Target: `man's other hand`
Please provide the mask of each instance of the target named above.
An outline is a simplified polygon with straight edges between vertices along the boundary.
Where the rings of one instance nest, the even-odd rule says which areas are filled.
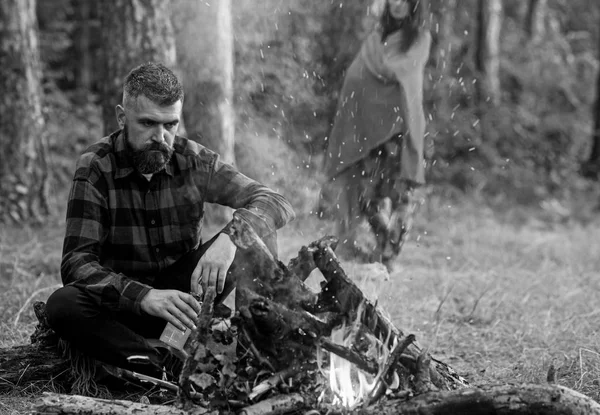
[[[181,331],[185,331],[186,327],[191,329],[195,328],[195,321],[200,310],[200,305],[196,299],[191,295],[177,290],[171,290],[151,289],[142,299],[140,306],[143,311],[150,315],[158,317],[170,322]]]
[[[200,259],[191,277],[191,289],[193,293],[202,294],[209,287],[214,287],[219,294],[223,291],[228,271],[234,259],[237,248],[233,243],[228,235],[224,234],[220,234]]]

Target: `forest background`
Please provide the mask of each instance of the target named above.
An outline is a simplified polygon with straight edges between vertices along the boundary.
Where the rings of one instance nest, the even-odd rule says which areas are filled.
[[[402,266],[392,278],[394,288],[367,280],[376,293],[388,289],[382,302],[399,326],[414,330],[433,350],[477,381],[543,381],[549,368],[558,368],[562,383],[597,398],[600,367],[596,335],[599,312],[594,305],[599,265],[598,217],[600,197],[599,67],[600,5],[594,0],[428,0],[426,19],[434,39],[425,79],[427,181],[426,196],[412,236],[400,258]],[[282,234],[280,252],[284,261],[330,227],[313,216],[322,177],[320,169],[343,75],[373,20],[369,11],[371,0],[224,0],[212,4],[192,1],[126,0],[95,2],[88,0],[0,0],[2,98],[0,105],[0,281],[2,285],[0,345],[26,343],[35,320],[28,307],[34,299],[44,299],[60,282],[59,269],[66,198],[76,159],[83,149],[111,130],[111,120],[119,86],[127,68],[156,56],[177,68],[186,83],[186,134],[220,151],[243,172],[287,195],[298,214],[298,221]],[[39,88],[9,97],[20,71],[9,51],[17,40],[10,22],[29,18],[35,42],[24,42],[24,52],[39,51],[24,58],[38,74]],[[232,70],[201,74],[204,82],[194,84],[192,73],[215,62]],[[204,20],[190,24],[190,8],[206,6]],[[229,112],[208,107],[224,102],[230,106]],[[142,27],[136,37],[122,27]],[[27,117],[17,116],[19,108],[32,108]],[[17,98],[38,94],[20,106]],[[349,271],[361,272],[360,264],[348,264]],[[214,124],[219,116],[230,123]],[[219,30],[224,37],[212,38]]]

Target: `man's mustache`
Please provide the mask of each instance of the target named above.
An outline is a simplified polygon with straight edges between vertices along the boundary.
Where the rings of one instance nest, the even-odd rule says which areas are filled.
[[[153,142],[146,146],[143,151],[160,151],[164,153],[170,153],[170,147],[163,143],[161,143]]]

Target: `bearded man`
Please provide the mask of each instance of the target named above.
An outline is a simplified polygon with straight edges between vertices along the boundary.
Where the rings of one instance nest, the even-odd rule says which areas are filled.
[[[133,69],[125,78],[122,105],[116,105],[116,114],[120,129],[89,147],[78,160],[68,202],[61,274],[64,285],[50,296],[46,309],[51,327],[72,346],[86,355],[113,365],[148,372],[147,368],[138,367],[141,355],[154,369],[162,366],[166,354],[150,339],[157,339],[168,321],[182,331],[193,327],[200,305],[193,295],[214,287],[218,294],[216,302],[220,302],[235,288],[236,276],[229,270],[236,258],[236,248],[227,234],[229,225],[204,245],[201,238],[205,202],[232,207],[262,237],[275,255],[275,231],[294,218],[294,212],[284,197],[220,161],[217,154],[197,143],[176,135],[182,112],[184,93],[181,83],[171,70],[159,63],[147,63]]]

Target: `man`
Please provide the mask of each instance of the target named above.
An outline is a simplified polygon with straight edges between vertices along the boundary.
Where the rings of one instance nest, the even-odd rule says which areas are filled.
[[[181,330],[192,327],[201,306],[191,293],[201,293],[208,287],[215,287],[221,301],[233,289],[236,277],[227,272],[234,261],[236,248],[227,234],[228,225],[204,246],[200,240],[205,202],[233,207],[273,248],[274,232],[295,217],[291,206],[282,196],[241,174],[231,166],[221,162],[217,154],[196,143],[176,135],[184,98],[182,86],[171,70],[159,63],[147,63],[133,69],[125,79],[122,105],[116,105],[116,114],[120,129],[88,148],[78,160],[68,204],[61,274],[64,285],[47,300],[47,310],[50,326],[64,339],[77,349],[98,360],[121,367],[135,367],[128,358],[132,356],[146,357],[153,367],[161,367],[165,354],[148,339],[157,339],[168,321]]]

